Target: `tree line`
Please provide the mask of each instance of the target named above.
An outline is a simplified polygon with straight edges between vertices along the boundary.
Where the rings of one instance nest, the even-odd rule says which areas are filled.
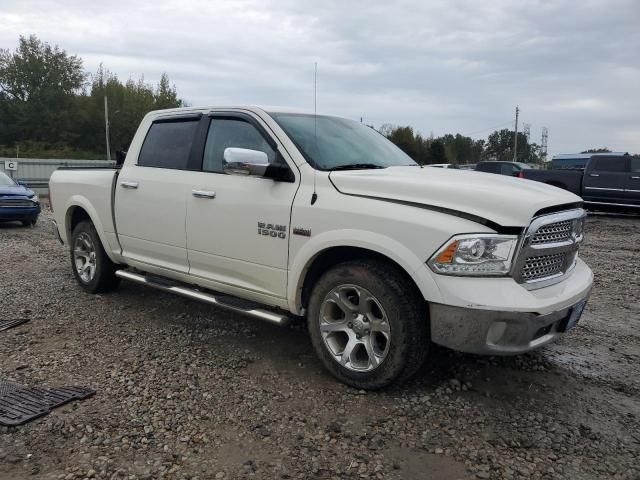
[[[14,156],[19,152],[20,157],[43,158],[77,158],[102,159],[106,157],[104,103],[105,94],[109,103],[110,143],[113,150],[127,147],[141,119],[150,110],[183,106],[185,102],[178,97],[175,86],[171,85],[167,75],[163,73],[157,85],[148,84],[144,79],[122,81],[102,66],[93,74],[84,71],[82,59],[33,36],[20,37],[18,46],[14,52],[0,48],[0,156]]]
[[[20,37],[16,50],[0,49],[0,156],[11,157],[19,153],[20,157],[43,158],[78,158],[97,159],[106,157],[105,136],[104,97],[109,99],[110,150],[126,149],[144,115],[151,110],[184,106],[186,102],[179,98],[175,86],[170,84],[168,76],[163,73],[155,86],[142,79],[122,81],[102,66],[94,73],[84,72],[82,59],[31,35]],[[513,160],[514,131],[509,129],[496,130],[485,139],[478,140],[459,134],[448,134],[438,137],[424,137],[409,126],[397,126],[385,124],[377,130],[389,139],[420,164],[447,163],[461,164],[477,162],[481,160]],[[517,160],[523,162],[541,162],[541,148],[519,131]]]

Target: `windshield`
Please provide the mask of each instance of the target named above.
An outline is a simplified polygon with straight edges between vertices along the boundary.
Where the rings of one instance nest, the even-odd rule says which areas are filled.
[[[0,186],[15,186],[16,182],[3,172],[0,172]]]
[[[375,130],[360,123],[342,118],[307,114],[277,113],[269,113],[296,145],[306,159],[314,168],[322,170],[347,169],[385,168],[391,166],[417,166],[415,162],[401,150]]]

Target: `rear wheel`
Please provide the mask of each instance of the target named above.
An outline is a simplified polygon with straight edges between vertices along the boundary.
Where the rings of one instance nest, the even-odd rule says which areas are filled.
[[[308,327],[315,350],[325,366],[336,378],[353,387],[367,389],[379,389],[397,381],[405,380],[414,374],[422,365],[426,356],[429,343],[425,303],[411,282],[395,267],[379,260],[363,260],[343,263],[326,272],[315,285],[311,296],[308,313]]]
[[[115,289],[119,282],[119,278],[115,276],[116,266],[109,258],[105,252],[95,228],[90,221],[82,221],[73,230],[70,243],[71,249],[70,254],[72,266],[75,278],[82,288],[92,293],[106,292]]]

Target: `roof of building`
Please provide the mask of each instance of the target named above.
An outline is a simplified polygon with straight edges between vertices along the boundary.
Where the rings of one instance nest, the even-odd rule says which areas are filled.
[[[576,159],[589,158],[593,156],[622,156],[629,153],[623,152],[605,152],[601,153],[584,153],[564,154],[553,155],[552,159],[555,160],[572,159]]]

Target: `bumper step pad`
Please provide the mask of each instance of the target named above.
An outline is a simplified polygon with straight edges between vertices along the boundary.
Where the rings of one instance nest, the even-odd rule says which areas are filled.
[[[9,426],[20,425],[39,417],[48,414],[51,410],[71,401],[85,399],[95,394],[94,390],[83,387],[68,387],[50,388],[28,387],[5,381],[0,381],[0,425]]]
[[[26,318],[20,318],[18,319],[14,319],[4,320],[0,319],[0,331],[3,331],[27,322],[30,319]]]

